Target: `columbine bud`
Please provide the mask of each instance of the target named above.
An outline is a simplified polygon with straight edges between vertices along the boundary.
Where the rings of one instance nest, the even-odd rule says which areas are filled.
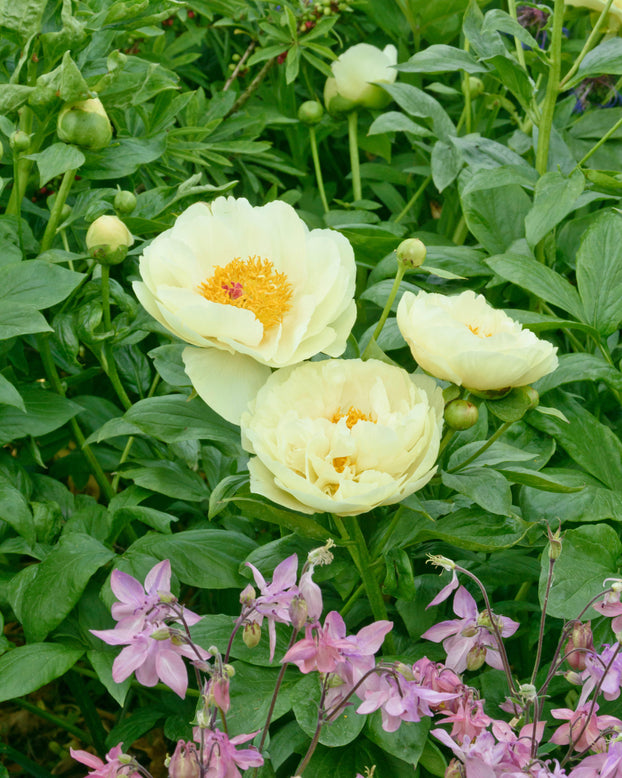
[[[415,681],[415,676],[413,672],[412,666],[410,666],[398,661],[394,665],[394,670],[398,673],[408,681]]]
[[[155,640],[167,640],[172,637],[171,630],[167,627],[162,627],[150,634],[151,638]]]
[[[590,620],[584,624],[582,623],[576,623],[570,635],[565,648],[565,658],[573,669],[580,672],[586,669],[586,653],[593,650],[594,646]]]
[[[523,701],[532,702],[537,699],[537,690],[534,684],[521,684],[518,691],[520,697]]]
[[[242,591],[240,595],[240,603],[246,606],[250,606],[254,604],[256,598],[256,594],[254,589],[252,585],[248,584]]]
[[[114,207],[117,212],[122,215],[129,215],[135,209],[137,202],[136,196],[133,192],[125,190],[121,190],[116,193],[114,200]]]
[[[304,598],[299,596],[294,596],[290,603],[288,611],[292,626],[297,630],[301,630],[304,626],[307,620],[308,612],[307,604]]]
[[[582,674],[578,673],[574,671],[568,671],[563,674],[564,679],[573,685],[579,685],[583,683],[583,679]]]
[[[297,118],[303,123],[310,126],[314,125],[320,122],[324,113],[324,109],[322,105],[319,101],[312,100],[303,102],[298,109]]]
[[[460,399],[456,399],[447,404],[444,411],[444,419],[448,426],[455,430],[465,430],[471,428],[478,421],[479,413],[477,406],[466,400]]]
[[[422,265],[426,257],[427,251],[426,247],[422,241],[416,238],[410,238],[401,242],[397,247],[396,251],[398,262],[406,268],[417,268]]]
[[[562,550],[562,546],[561,533],[560,529],[556,530],[555,533],[552,533],[550,527],[547,527],[547,534],[549,542],[548,553],[549,559],[553,560],[557,560],[561,554]]]
[[[117,758],[119,763],[125,765],[133,764],[134,763],[134,759],[131,755],[123,753],[120,753]]]
[[[9,141],[11,149],[12,149],[16,152],[21,153],[28,151],[30,147],[31,140],[31,136],[22,130],[17,130],[11,134]]]
[[[128,249],[134,242],[133,237],[125,225],[118,217],[111,215],[103,215],[96,219],[89,227],[86,237],[86,244],[89,254],[101,264],[106,265],[114,265],[122,262],[127,254]]]
[[[98,97],[65,105],[59,114],[57,122],[57,133],[60,140],[93,151],[97,151],[107,147],[112,138],[112,128],[104,107]]]
[[[473,671],[478,670],[484,664],[486,655],[486,649],[484,646],[474,645],[469,651],[466,658],[466,666],[468,670]]]
[[[196,750],[195,744],[179,740],[175,751],[170,759],[168,766],[168,772],[169,778],[199,778],[201,770],[200,769],[199,756]]]
[[[235,666],[233,666],[229,664],[224,664],[222,669],[225,674],[230,678],[235,676],[236,671],[234,667]]]
[[[255,622],[245,624],[243,632],[243,641],[248,648],[255,648],[260,641],[261,635],[261,626]]]

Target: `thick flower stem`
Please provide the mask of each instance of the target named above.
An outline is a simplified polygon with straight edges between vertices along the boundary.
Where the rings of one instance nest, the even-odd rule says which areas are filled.
[[[102,468],[89,445],[86,443],[86,439],[75,417],[69,420],[75,438],[91,467],[92,472],[102,491],[109,501],[114,497],[115,493]],[[56,392],[64,397],[65,391],[53,360],[49,343],[47,333],[37,336],[39,351],[47,377]]]
[[[102,366],[107,374],[112,384],[119,399],[126,410],[132,407],[132,403],[127,394],[123,386],[118,373],[115,362],[105,342],[102,348]],[[109,273],[110,269],[108,265],[101,265],[102,304],[104,328],[107,333],[112,332],[112,326],[110,310],[109,277]]]
[[[325,213],[329,213],[329,208],[326,196],[318,152],[316,133],[315,127],[311,126],[310,125],[309,130],[310,146],[314,167],[317,185],[320,196]]]
[[[564,7],[564,0],[555,0],[554,4],[553,19],[550,53],[550,67],[545,97],[540,120],[538,126],[538,136],[536,158],[536,168],[540,176],[547,172],[550,139],[556,102],[560,87],[562,38]]]
[[[73,169],[65,172],[52,209],[40,246],[40,252],[43,253],[51,248],[56,232],[57,227],[60,222],[63,208],[72,185],[74,181],[77,170]]]
[[[357,111],[352,111],[348,116],[348,134],[350,159],[352,176],[353,194],[353,200],[357,201],[362,199],[362,192],[360,172],[359,154],[358,145],[358,115]]]
[[[334,516],[336,526],[358,570],[365,588],[374,619],[378,621],[387,619],[387,610],[378,582],[372,568],[372,563],[364,536],[359,524],[358,517],[344,517]],[[385,637],[385,645],[387,653],[394,653],[394,645],[391,633]]]
[[[395,279],[381,315],[373,334],[363,353],[361,358],[365,360],[370,358],[373,349],[373,345],[377,340],[382,330],[390,312],[405,272],[404,266],[398,261]]]

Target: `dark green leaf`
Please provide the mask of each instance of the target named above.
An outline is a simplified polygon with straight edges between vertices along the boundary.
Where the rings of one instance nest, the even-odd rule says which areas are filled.
[[[40,388],[21,387],[21,393],[26,409],[26,413],[13,406],[0,406],[0,445],[28,435],[36,436],[43,435],[60,427],[82,410],[81,406],[48,390]]]
[[[35,306],[4,301],[0,307],[0,340],[4,340],[10,338],[22,335],[50,331],[52,330],[44,316],[39,312]]]
[[[88,582],[97,569],[107,563],[114,557],[114,553],[90,536],[82,533],[71,533],[62,536],[59,543],[50,552],[43,561],[34,567],[25,586],[19,588],[16,596],[11,598],[13,608],[22,621],[27,638],[32,641],[40,641],[67,616],[80,597]]]
[[[474,191],[466,195],[461,195],[465,219],[469,230],[490,254],[498,254],[507,250],[514,241],[524,237],[524,220],[531,205],[531,200],[518,183],[491,189]],[[465,176],[464,180],[467,185],[470,178]]]
[[[3,307],[7,298],[10,304],[18,303],[40,309],[47,308],[65,299],[76,287],[84,277],[83,274],[66,269],[58,265],[39,260],[32,260],[0,267],[0,298]]]
[[[466,470],[453,474],[445,472],[441,472],[441,479],[444,485],[468,497],[478,505],[491,513],[509,517],[512,511],[512,497],[510,485],[506,479],[501,473],[489,468],[479,467],[472,467]]]
[[[575,170],[568,178],[558,171],[545,173],[536,184],[534,204],[526,218],[526,238],[529,245],[533,247],[565,217],[574,208],[577,199],[584,189],[585,183],[584,177],[580,170]]]
[[[505,254],[492,257],[487,261],[494,271],[507,280],[523,288],[550,303],[568,312],[578,319],[584,321],[585,317],[582,305],[576,290],[564,277],[545,265],[530,257],[511,254]]]
[[[200,529],[184,531],[169,535],[149,533],[133,543],[119,562],[119,566],[126,565],[135,557],[148,555],[158,560],[169,559],[174,573],[181,581],[187,584],[207,589],[218,589],[244,586],[245,582],[238,570],[243,561],[254,548],[256,544],[248,537],[239,533],[223,530]]]
[[[331,532],[308,516],[279,508],[252,498],[236,497],[233,501],[246,518],[263,521],[280,526],[303,537],[313,538],[324,542],[331,536]]]
[[[601,524],[584,526],[566,532],[563,537],[561,555],[555,564],[553,581],[548,602],[547,613],[555,618],[575,619],[591,599],[603,591],[603,583],[606,578],[618,575],[617,559],[622,552],[622,544],[617,532],[609,526]],[[542,570],[539,589],[541,604],[544,594],[549,565],[548,555],[544,554],[542,560]],[[593,611],[587,616],[594,615]]]
[[[0,404],[11,405],[25,412],[25,407],[24,402],[19,392],[16,388],[4,375],[0,374]]]
[[[35,643],[13,649],[4,654],[0,659],[0,702],[23,696],[36,690],[62,675],[74,665],[84,652],[82,648],[74,648],[60,644],[50,643]]]
[[[581,63],[576,75],[568,84],[568,88],[574,86],[585,78],[592,77],[604,74],[611,75],[618,75],[622,74],[622,40],[616,37],[612,37],[605,40],[590,51],[585,57]]]
[[[473,74],[487,72],[488,68],[483,64],[478,62],[473,55],[465,50],[442,44],[434,44],[410,57],[408,61],[397,66],[397,70],[405,72],[438,73],[460,70]]]
[[[368,717],[366,732],[367,737],[384,751],[403,760],[416,767],[422,754],[425,744],[427,740],[431,722],[431,718],[424,718],[418,722],[403,722],[396,732],[386,732],[382,727],[382,720],[380,711],[377,712]]]
[[[6,481],[0,480],[0,519],[8,524],[32,546],[35,541],[35,529],[33,516],[26,499],[20,490]]]
[[[106,747],[111,748],[122,742],[125,751],[129,751],[133,743],[143,735],[151,730],[159,720],[163,718],[165,713],[161,706],[154,707],[149,705],[138,710],[130,716],[124,719],[111,730],[106,740]]]
[[[622,392],[622,375],[619,371],[612,367],[599,356],[585,353],[560,354],[558,368],[552,373],[542,378],[534,384],[534,388],[542,395],[554,388],[561,385],[577,381],[602,381],[618,392]]]
[[[175,462],[158,460],[150,462],[147,466],[134,466],[126,468],[121,471],[123,476],[132,479],[137,485],[168,496],[190,502],[199,502],[209,498],[209,489],[206,483],[199,475]]]
[[[448,186],[456,179],[463,165],[462,159],[453,144],[441,141],[437,141],[432,150],[431,161],[431,170],[434,183],[439,192],[444,190]]]
[[[438,101],[422,90],[409,84],[401,83],[395,83],[391,85],[383,84],[383,87],[406,113],[417,118],[427,118],[431,120],[434,131],[439,139],[445,139],[449,136],[456,135],[455,126],[443,107]]]
[[[317,725],[320,695],[320,680],[315,673],[305,676],[297,685],[292,695],[293,707],[298,725],[311,737],[314,733]],[[323,727],[318,741],[325,746],[338,747],[346,745],[354,740],[360,733],[366,722],[366,716],[357,714],[354,707],[346,707],[342,713],[333,721]]]
[[[542,490],[560,493],[579,492],[583,487],[581,484],[577,485],[568,485],[558,480],[553,476],[544,471],[537,471],[531,470],[517,466],[501,468],[497,469],[511,482],[538,488]]]
[[[622,215],[613,211],[605,211],[585,233],[577,254],[577,284],[585,312],[585,321],[595,327],[601,334],[608,336],[616,330],[622,320]]]

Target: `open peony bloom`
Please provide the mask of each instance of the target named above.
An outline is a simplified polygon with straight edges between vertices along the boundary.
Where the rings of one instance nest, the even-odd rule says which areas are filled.
[[[333,79],[329,79],[325,92],[328,103],[335,94],[359,106],[375,109],[384,108],[390,101],[390,97],[378,84],[392,84],[396,81],[397,71],[393,66],[397,63],[397,49],[391,43],[382,50],[368,43],[360,43],[349,48],[331,64]]]
[[[468,290],[456,296],[449,296],[421,291],[416,295],[410,292],[404,293],[398,306],[397,321],[401,333],[408,344],[415,359],[422,368],[436,377],[476,391],[504,390],[528,385],[554,370],[558,364],[556,349],[548,342],[538,338],[504,313],[491,307],[482,296]]]
[[[424,486],[434,474],[442,428],[443,402],[441,389],[427,376],[412,376],[403,369],[374,360],[328,360],[306,363],[274,372],[241,418],[242,444],[253,456],[249,462],[251,491],[264,495],[280,505],[306,513],[329,512],[343,516],[360,514],[378,506],[396,503]]]
[[[179,216],[172,228],[159,235],[146,249],[140,261],[141,282],[134,282],[135,293],[148,312],[170,331],[196,348],[186,348],[183,356],[187,372],[199,396],[226,419],[236,423],[247,404],[267,378],[272,368],[296,364],[320,352],[337,357],[343,352],[356,315],[354,298],[355,264],[352,247],[347,239],[332,229],[309,230],[290,205],[276,200],[261,207],[254,207],[245,199],[219,197],[209,204],[195,203]]]

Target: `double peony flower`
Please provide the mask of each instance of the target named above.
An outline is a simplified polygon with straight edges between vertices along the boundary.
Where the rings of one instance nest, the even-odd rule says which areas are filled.
[[[378,506],[396,503],[424,486],[434,474],[441,436],[443,413],[442,390],[427,376],[413,376],[403,369],[375,360],[328,360],[308,363],[275,372],[260,390],[241,420],[243,447],[254,455],[249,462],[251,490],[289,508],[306,513],[329,512],[342,516],[361,514]]]
[[[437,378],[465,387],[476,392],[507,391],[511,388],[528,385],[557,368],[556,348],[547,341],[542,340],[501,311],[491,307],[482,296],[468,290],[456,296],[422,292],[415,294],[407,291],[401,298],[397,313],[397,324],[415,359],[422,368]]]
[[[291,206],[278,200],[261,207],[252,207],[247,200],[219,197],[209,204],[195,203],[179,216],[172,228],[159,235],[145,250],[139,264],[142,281],[133,283],[136,295],[148,312],[171,332],[191,345],[183,353],[186,371],[199,395],[224,418],[237,424],[247,404],[275,368],[296,364],[321,352],[333,357],[342,354],[356,315],[354,289],[356,269],[352,247],[346,238],[330,228],[309,230]]]

